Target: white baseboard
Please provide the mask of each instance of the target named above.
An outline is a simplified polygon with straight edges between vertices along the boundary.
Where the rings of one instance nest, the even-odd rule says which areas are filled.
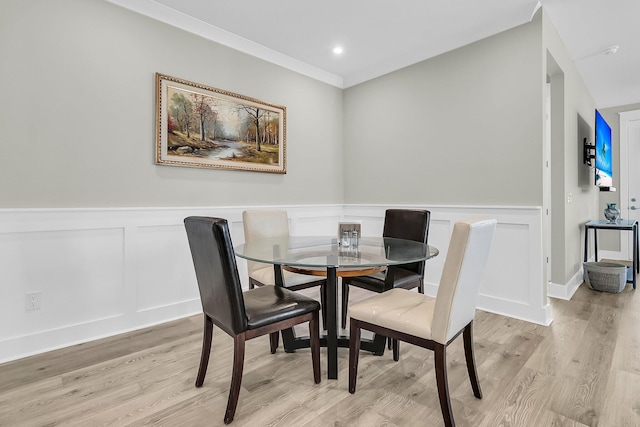
[[[548,296],[553,298],[565,300],[570,300],[583,282],[583,270],[581,267],[580,270],[574,274],[571,278],[565,285],[556,284],[550,282],[548,285]]]
[[[169,306],[141,311],[137,319],[127,319],[122,316],[116,316],[91,320],[87,322],[39,331],[7,340],[6,346],[11,348],[14,352],[10,353],[3,349],[4,353],[0,355],[0,363],[84,343],[111,336],[153,326],[197,314],[202,312],[199,299],[173,304]],[[0,348],[5,347],[5,343],[0,341]]]

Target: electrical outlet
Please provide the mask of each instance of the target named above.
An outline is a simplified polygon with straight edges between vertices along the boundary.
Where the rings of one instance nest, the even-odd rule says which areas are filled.
[[[25,311],[31,311],[40,310],[41,308],[42,292],[34,292],[30,293],[27,293],[25,297]]]

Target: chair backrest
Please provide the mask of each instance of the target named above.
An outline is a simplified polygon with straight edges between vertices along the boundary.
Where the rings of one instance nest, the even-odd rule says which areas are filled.
[[[245,242],[248,242],[263,238],[278,237],[289,237],[289,224],[287,210],[245,210],[243,213],[243,225],[245,238]],[[254,271],[268,266],[267,264],[250,261],[247,262],[249,277]]]
[[[385,213],[385,218],[383,232],[383,237],[389,237],[415,241],[427,244],[430,220],[430,212],[426,210],[388,209]],[[424,277],[425,265],[425,261],[403,265],[400,267],[414,272]]]
[[[432,325],[432,339],[444,345],[474,319],[481,278],[486,264],[497,221],[493,219],[472,219],[455,223],[436,299]]]
[[[207,315],[212,319],[214,323],[226,332],[234,335],[247,330],[247,321],[241,284],[238,273],[235,256],[226,219],[203,217],[188,217],[184,221],[197,279],[203,311]]]

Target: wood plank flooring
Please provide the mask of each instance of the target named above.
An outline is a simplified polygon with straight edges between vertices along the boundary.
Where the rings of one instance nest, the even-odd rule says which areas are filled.
[[[474,331],[478,369],[484,399],[475,399],[467,376],[461,338],[448,348],[449,381],[454,415],[459,426],[487,427],[506,426],[594,426],[607,427],[640,426],[640,291],[632,291],[630,284],[620,295],[595,292],[583,285],[571,301],[551,300],[554,324],[544,327],[478,310]],[[203,388],[194,388],[201,345],[202,316],[193,317],[0,365],[0,426],[223,426],[232,362],[232,339],[216,328],[210,364]],[[322,355],[322,383],[314,385],[309,350],[271,355],[267,337],[248,342],[240,401],[233,426],[443,426],[435,381],[432,352],[402,343],[400,362],[393,362],[390,351],[380,358],[364,352],[360,356],[358,387],[355,396],[347,393],[348,349],[339,349],[339,380],[326,380],[326,351]],[[352,301],[370,296],[368,292],[353,288]],[[317,298],[314,289],[304,292]]]

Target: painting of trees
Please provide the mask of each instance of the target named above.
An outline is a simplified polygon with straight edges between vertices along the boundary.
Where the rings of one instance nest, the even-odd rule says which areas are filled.
[[[192,105],[190,101],[186,98],[184,94],[180,93],[174,93],[171,98],[172,104],[170,111],[171,115],[179,125],[188,138],[190,137],[190,130],[192,111]]]
[[[255,139],[255,146],[257,151],[260,152],[261,150],[261,133],[260,122],[262,118],[266,112],[261,110],[257,107],[253,107],[241,104],[240,103],[237,107],[239,111],[244,111],[246,114],[246,119],[248,122],[247,130],[253,128]],[[249,141],[249,134],[247,131],[247,141]]]
[[[157,163],[201,167],[217,167],[280,173],[285,173],[285,107],[267,103],[255,99],[163,75],[157,74],[158,99],[157,106],[158,128]]]
[[[264,131],[262,132],[263,138],[263,143],[268,144],[278,144],[279,136],[279,119],[278,115],[271,112],[267,111],[263,118],[263,125]]]
[[[192,110],[193,114],[197,119],[200,125],[200,137],[201,141],[205,141],[206,137],[206,124],[213,122],[217,113],[214,109],[216,104],[215,98],[201,94],[192,93],[190,96],[192,105]],[[211,139],[215,139],[215,135],[211,135]]]
[[[251,141],[255,142],[255,147],[258,152],[262,151],[262,144],[269,144],[273,145],[278,144],[279,136],[279,117],[277,113],[255,107],[240,104],[236,108],[241,111],[246,115],[245,122],[243,126],[245,138],[247,142]]]

